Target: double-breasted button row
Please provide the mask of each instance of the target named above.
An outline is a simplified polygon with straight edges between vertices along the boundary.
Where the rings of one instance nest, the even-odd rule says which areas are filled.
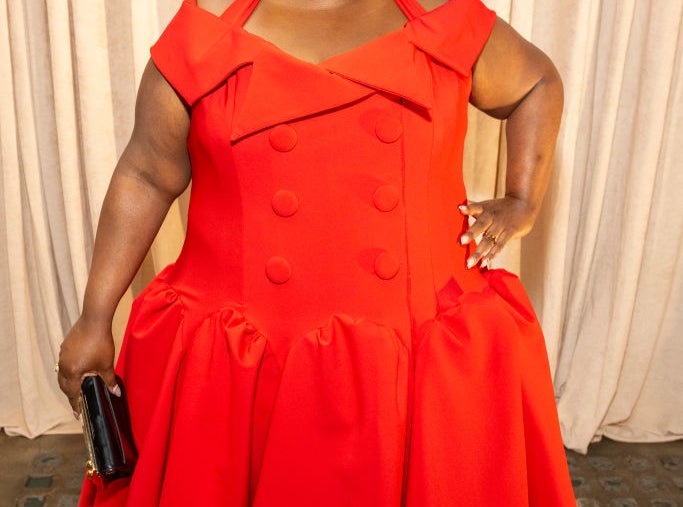
[[[265,272],[268,279],[275,284],[282,284],[288,282],[292,274],[292,269],[288,260],[280,256],[274,256],[267,260]],[[383,251],[375,258],[374,265],[374,271],[377,277],[383,280],[389,280],[393,278],[398,274],[401,264],[399,259],[393,254],[387,251]]]
[[[380,141],[387,144],[393,143],[399,140],[403,133],[403,126],[399,119],[390,115],[384,115],[378,119],[375,125],[375,134]],[[389,212],[393,210],[398,206],[400,199],[400,189],[394,185],[389,184],[385,184],[378,187],[373,194],[372,198],[374,206],[381,212]],[[374,271],[377,277],[383,280],[389,280],[393,278],[398,274],[401,265],[400,261],[396,255],[388,251],[381,251],[374,260]]]
[[[288,152],[294,149],[298,141],[298,133],[292,126],[285,124],[279,124],[272,128],[268,135],[268,140],[271,147],[278,152]],[[299,205],[299,200],[295,193],[289,190],[283,189],[279,189],[273,195],[271,201],[271,206],[274,213],[281,217],[290,217],[298,211]],[[280,256],[273,256],[266,261],[265,272],[267,278],[274,284],[282,284],[287,282],[291,277],[292,273],[292,269],[288,260]]]
[[[298,135],[295,129],[291,125],[285,124],[279,124],[272,128],[269,133],[269,142],[272,148],[281,152],[287,152],[292,150],[296,146],[298,139]],[[375,133],[378,139],[384,143],[390,144],[395,142],[400,138],[403,133],[403,127],[401,122],[398,118],[388,115],[384,115],[377,120],[375,124]]]
[[[288,152],[294,149],[298,141],[298,134],[293,126],[286,124],[280,124],[272,128],[268,134],[268,142],[275,151],[282,152]],[[271,199],[271,206],[273,211],[277,216],[285,218],[290,217],[297,213],[300,204],[298,196],[290,190],[280,189],[275,192]],[[403,128],[399,119],[390,115],[383,115],[376,120],[375,127],[375,134],[378,140],[386,144],[391,144],[399,140],[403,133]],[[377,210],[381,212],[389,212],[395,209],[400,201],[400,189],[394,185],[384,184],[376,188],[372,196],[372,201]],[[280,256],[273,256],[266,261],[265,274],[268,280],[274,284],[283,284],[290,280],[292,273],[292,268],[288,260]],[[388,251],[382,251],[376,257],[373,265],[375,275],[382,280],[389,280],[395,277],[400,269],[401,263],[395,254]]]

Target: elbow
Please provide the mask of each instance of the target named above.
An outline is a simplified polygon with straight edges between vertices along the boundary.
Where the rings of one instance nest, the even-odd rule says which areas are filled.
[[[560,117],[562,113],[564,105],[564,85],[560,73],[554,64],[547,55],[543,54],[543,60],[542,71],[539,79],[531,91],[540,95],[546,107],[547,113]]]
[[[508,113],[503,119],[512,120],[516,118],[524,118],[528,120],[530,116],[544,116],[549,122],[559,124],[562,115],[564,104],[564,88],[562,79],[557,69],[552,62],[547,56],[543,55],[545,61],[541,71],[538,74],[538,78],[535,83],[519,100],[515,105],[506,112]]]
[[[184,157],[182,159],[165,157],[151,154],[151,150],[137,150],[135,144],[131,143],[124,152],[115,170],[115,176],[125,176],[135,178],[159,199],[169,203],[176,199],[189,185],[191,178],[191,173],[189,159]]]

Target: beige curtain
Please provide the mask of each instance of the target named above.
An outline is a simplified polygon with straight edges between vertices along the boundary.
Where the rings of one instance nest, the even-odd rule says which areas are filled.
[[[558,397],[558,404],[566,445],[581,450],[600,434],[627,440],[658,440],[683,436],[683,346],[677,335],[683,327],[682,286],[683,177],[683,146],[676,140],[683,128],[682,24],[683,0],[571,0],[484,0],[515,27],[551,55],[563,75],[566,91],[565,116],[548,196],[534,233],[520,244],[512,245],[498,264],[521,273],[544,326]],[[52,369],[62,336],[79,313],[99,208],[113,167],[131,131],[136,84],[148,57],[148,49],[181,0],[0,0],[0,210],[0,371],[0,424],[8,433],[32,436],[53,431],[79,431],[56,385]],[[504,140],[502,124],[473,111],[466,156],[466,176],[472,199],[484,199],[504,192]],[[185,196],[174,206],[116,318],[115,335],[120,339],[133,295],[160,269],[175,258],[183,238]]]
[[[0,0],[0,210],[0,285],[0,425],[7,433],[33,436],[52,431],[76,431],[80,430],[55,382],[54,366],[63,334],[79,314],[99,211],[112,170],[131,132],[136,86],[148,57],[148,48],[180,4],[181,0]],[[178,204],[172,210],[138,278],[148,278],[156,268],[171,261],[178,252],[183,226]],[[132,298],[130,291],[122,302],[115,323],[115,333],[120,339]],[[137,279],[134,290],[145,282]]]
[[[550,259],[548,273],[559,268],[556,286],[562,298],[556,316],[548,315],[549,331],[558,330],[562,341],[556,377],[558,404],[565,440],[569,446],[583,450],[591,437],[605,435],[624,441],[663,440],[683,437],[683,344],[680,333],[683,328],[683,144],[683,0],[634,0],[614,2],[579,2],[580,9],[564,9],[562,16],[573,29],[571,38],[563,42],[574,49],[557,55],[567,70],[569,109],[561,143],[560,171],[569,171],[567,209],[547,228],[563,226],[562,237],[553,232],[547,237],[563,241],[563,253]]]

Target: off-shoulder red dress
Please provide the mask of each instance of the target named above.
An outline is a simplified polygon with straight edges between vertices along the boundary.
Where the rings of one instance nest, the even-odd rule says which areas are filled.
[[[164,270],[135,300],[117,369],[127,388],[139,461],[132,480],[118,480],[105,489],[98,481],[86,480],[80,506],[181,507],[468,507],[575,506],[560,435],[544,342],[540,327],[518,278],[502,270],[466,270],[467,248],[457,241],[467,224],[457,205],[467,202],[461,168],[472,67],[492,28],[496,15],[477,0],[452,0],[428,13],[413,0],[397,0],[409,20],[404,27],[315,65],[302,61],[241,28],[258,0],[236,0],[222,16],[216,16],[186,0],[151,52],[156,66],[192,109],[188,145],[192,166],[192,189],[186,240],[178,261]]]

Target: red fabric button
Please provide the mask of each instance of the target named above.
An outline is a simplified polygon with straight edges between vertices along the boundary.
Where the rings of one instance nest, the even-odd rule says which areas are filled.
[[[297,212],[299,205],[299,201],[297,197],[293,192],[286,190],[279,190],[274,195],[272,199],[272,208],[276,214],[282,217],[287,217],[291,216]]]
[[[376,122],[375,129],[376,136],[384,143],[392,143],[399,139],[403,131],[403,127],[400,121],[392,117],[383,117]]]
[[[292,271],[289,262],[282,257],[276,256],[269,259],[266,264],[266,275],[270,281],[276,284],[281,284],[286,282],[290,279]]]
[[[391,185],[382,185],[376,189],[373,195],[373,200],[375,207],[381,211],[386,212],[393,210],[398,205],[400,197],[398,187]]]
[[[388,252],[383,252],[375,258],[374,266],[375,272],[378,277],[384,280],[388,280],[396,276],[400,267],[400,262],[394,255]]]
[[[269,135],[269,142],[274,149],[281,152],[287,152],[292,150],[296,145],[298,138],[296,130],[288,124],[281,124],[272,128]]]

